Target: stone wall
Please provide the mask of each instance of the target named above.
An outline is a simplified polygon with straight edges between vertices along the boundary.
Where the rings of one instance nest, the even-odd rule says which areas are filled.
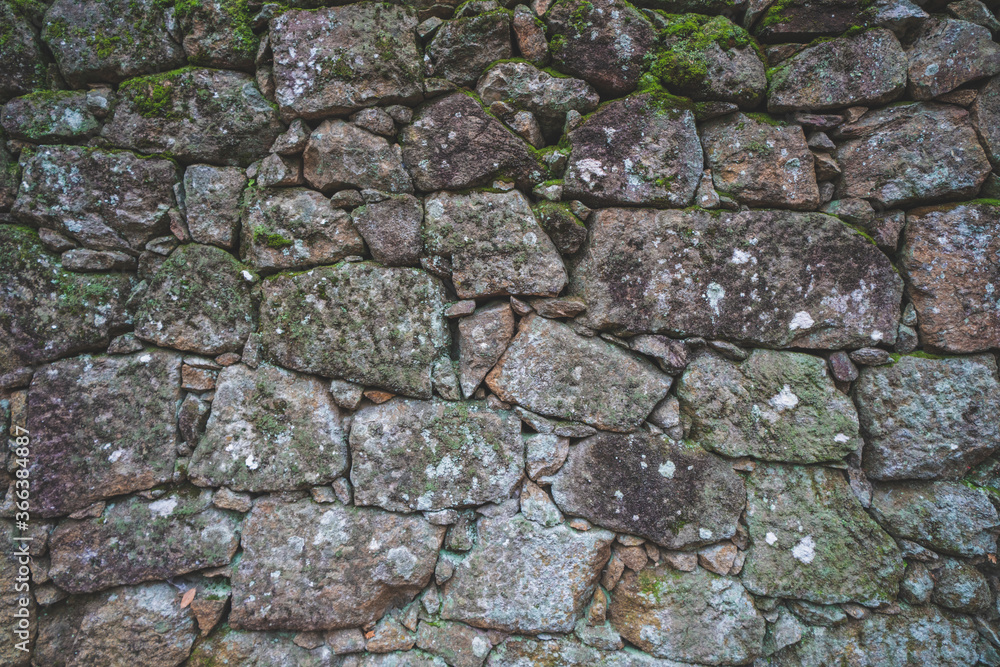
[[[298,666],[359,667],[1000,666],[1000,515],[1000,177],[1000,48],[993,0],[775,0],[509,0],[400,0],[400,4],[297,0],[0,0],[0,419],[11,446],[0,453],[0,665],[49,667]]]

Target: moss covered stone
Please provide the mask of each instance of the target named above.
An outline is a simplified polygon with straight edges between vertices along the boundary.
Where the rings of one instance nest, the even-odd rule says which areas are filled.
[[[253,20],[255,12],[251,10],[249,0],[175,0],[175,13],[184,32],[183,47],[189,62],[195,65],[252,71],[260,39],[253,33]]]
[[[52,143],[85,138],[97,132],[100,125],[87,106],[87,93],[83,91],[54,91],[33,93],[10,101],[3,108],[0,123],[11,138],[36,143]]]

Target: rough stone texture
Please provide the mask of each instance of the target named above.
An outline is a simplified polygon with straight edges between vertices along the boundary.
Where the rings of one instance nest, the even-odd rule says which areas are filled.
[[[189,477],[200,486],[226,486],[233,490],[254,492],[290,490],[330,483],[348,468],[346,435],[342,429],[340,412],[323,381],[263,363],[254,370],[240,363],[221,370],[208,423],[189,464]]]
[[[570,637],[554,637],[550,639],[543,639],[513,635],[494,648],[487,661],[487,667],[531,667],[556,664],[571,667],[597,666],[602,667],[684,667],[685,663],[653,657],[628,646],[622,651],[613,651],[600,650],[582,643]]]
[[[754,25],[753,34],[765,43],[799,42],[807,43],[815,37],[840,35],[852,27],[862,23],[864,5],[856,0],[789,0],[788,2],[774,3],[764,9],[757,9],[759,18]]]
[[[610,620],[623,637],[639,648],[655,656],[709,665],[746,663],[761,655],[766,623],[753,604],[753,599],[737,580],[712,574],[700,569],[690,573],[681,573],[664,564],[641,572],[627,571],[612,592],[608,611]]]
[[[199,243],[215,245],[229,250],[237,242],[240,219],[239,203],[247,180],[242,170],[237,167],[219,167],[208,165],[190,165],[184,172],[183,184],[185,196],[184,201],[187,225],[193,240]]]
[[[989,159],[995,165],[1000,164],[1000,77],[992,77],[980,90],[970,108],[972,122]]]
[[[996,529],[1000,527],[1000,517],[985,493],[955,482],[908,482],[875,486],[872,498],[872,513],[884,528],[896,537],[914,541],[936,551],[961,556],[977,556],[996,552]]]
[[[894,341],[903,284],[883,254],[836,219],[819,214],[766,211],[715,214],[700,212],[609,209],[596,212],[589,220],[590,235],[571,277],[571,291],[583,297],[589,308],[582,318],[589,326],[602,330],[722,338],[770,347],[833,348]],[[804,294],[797,288],[811,286]]]
[[[403,167],[400,149],[383,138],[341,120],[326,120],[310,136],[303,153],[303,171],[305,180],[313,187],[328,194],[344,188],[373,189],[397,193],[413,191],[410,179]]]
[[[569,632],[593,594],[600,571],[609,558],[613,534],[601,529],[580,532],[563,525],[547,529],[516,514],[513,518],[480,519],[478,530],[478,543],[457,568],[446,588],[441,615],[446,619],[462,621],[477,627],[512,632]]]
[[[367,406],[355,413],[350,434],[351,456],[351,480],[356,504],[377,506],[396,512],[429,511],[503,501],[523,476],[524,446],[520,434],[520,418],[512,412],[491,409],[483,402],[463,403],[393,399],[385,403]]]
[[[511,35],[511,25],[512,17],[510,13],[494,11],[476,16],[463,17],[445,23],[436,33],[425,49],[425,54],[433,69],[434,76],[446,79],[460,86],[473,87],[483,72],[494,61],[508,59],[512,56]]]
[[[42,52],[29,16],[23,14],[15,3],[2,3],[0,7],[0,60],[6,65],[0,73],[0,103],[16,96],[26,94],[45,86],[47,77],[42,65],[43,59]]]
[[[519,332],[486,380],[489,387],[502,400],[519,404],[543,415],[582,422],[603,430],[625,432],[634,430],[666,394],[671,381],[648,362],[599,339],[579,336],[568,326],[533,314],[521,320]]]
[[[297,667],[325,667],[336,663],[332,662],[331,648],[323,645],[312,648],[305,648],[296,644],[288,633],[243,631],[226,628],[214,633],[206,640],[194,648],[187,663],[191,667],[215,667],[220,664],[225,665],[240,665],[246,667],[265,667],[273,665],[293,665]]]
[[[537,203],[533,209],[542,228],[550,238],[560,253],[565,256],[575,254],[587,237],[587,228],[581,220],[564,204],[553,202],[544,201]]]
[[[491,645],[486,633],[459,623],[442,621],[432,624],[423,621],[417,630],[416,644],[419,648],[445,659],[448,664],[457,667],[480,667],[490,652]]]
[[[568,199],[578,199],[591,206],[637,205],[682,207],[691,203],[703,171],[703,155],[696,131],[694,116],[691,111],[671,106],[648,93],[614,101],[604,106],[568,135],[572,151],[565,175],[564,196]]]
[[[915,100],[927,100],[948,92],[969,81],[997,74],[1000,70],[1000,46],[993,42],[989,29],[965,21],[931,18],[923,23],[921,32],[907,54],[909,62],[909,92]]]
[[[354,627],[376,621],[389,608],[410,601],[430,580],[445,528],[433,526],[419,516],[405,516],[374,509],[318,504],[310,500],[286,502],[266,497],[258,500],[243,526],[243,556],[232,577],[233,599],[230,624],[237,629],[263,630],[278,628],[302,631]]]
[[[129,355],[82,357],[54,362],[34,375],[27,399],[27,428],[31,435],[32,456],[28,468],[32,482],[32,513],[44,517],[63,515],[83,508],[104,498],[149,488],[172,479],[177,438],[174,414],[180,398],[180,355],[151,349]]]
[[[470,398],[505,350],[515,331],[515,318],[509,303],[497,302],[476,310],[473,315],[460,319],[458,328],[459,364],[459,373],[462,392],[466,399]]]
[[[203,162],[246,167],[252,162],[265,156],[276,137],[285,130],[272,104],[260,93],[249,74],[223,70],[186,68],[172,72],[133,79],[119,87],[117,107],[100,135],[112,145],[148,153],[167,153],[184,163]]]
[[[902,558],[895,544],[863,510],[840,472],[826,468],[768,464],[759,466],[747,479],[748,504],[746,518],[751,544],[742,574],[742,582],[752,593],[774,597],[789,597],[824,604],[852,601],[871,606],[894,600],[904,571]]]
[[[867,113],[858,121],[843,126],[838,130],[847,141],[839,144],[835,157],[844,172],[834,193],[837,198],[853,197],[869,199],[886,207],[907,206],[943,199],[960,199],[975,196],[990,170],[988,161],[968,120],[968,111],[957,106],[934,103],[916,103],[889,107]]]
[[[410,266],[418,264],[423,251],[423,240],[421,234],[421,225],[424,215],[423,203],[420,199],[408,194],[390,195],[382,201],[373,201],[354,209],[351,213],[354,226],[364,239],[375,260],[387,266]]]
[[[1000,411],[1000,384],[997,379],[997,364],[992,355],[935,359],[905,356],[890,366],[864,367],[852,391],[865,437],[864,466],[866,474],[873,479],[958,479],[1000,447],[1000,428],[995,417]]]
[[[12,211],[19,218],[33,225],[54,229],[90,248],[102,250],[117,250],[138,255],[148,241],[165,233],[169,228],[168,212],[174,204],[173,186],[177,181],[176,166],[168,160],[141,158],[131,153],[70,146],[46,146],[22,154],[24,165],[21,186]]]
[[[409,7],[367,2],[310,11],[286,11],[270,22],[270,43],[274,56],[275,98],[285,117],[319,118],[326,115],[341,114],[363,107],[381,104],[418,102],[422,97],[422,67],[416,41],[416,16]]]
[[[552,480],[552,492],[556,503],[564,511],[617,531],[645,537],[669,549],[685,549],[732,537],[746,500],[744,484],[727,463],[691,443],[678,443],[666,437],[639,433],[626,435],[600,433],[577,443],[570,449],[569,458]]]
[[[20,184],[21,176],[21,168],[16,155],[12,154],[6,147],[6,137],[0,128],[0,213],[9,211],[15,201]]]
[[[364,254],[364,242],[356,230],[348,213],[333,207],[328,198],[315,191],[302,188],[283,188],[270,190],[259,190],[248,193],[247,204],[243,211],[240,249],[242,260],[265,272],[335,263],[348,256]]]
[[[930,350],[957,353],[984,351],[1000,345],[1000,305],[994,295],[995,286],[1000,283],[1000,201],[987,204],[962,204],[914,209],[908,212],[901,253],[900,262],[907,278],[907,294],[917,310],[920,342]]]
[[[253,310],[250,303],[250,289],[244,276],[245,268],[230,255],[217,247],[190,243],[175,250],[153,275],[135,317],[135,333],[137,337],[155,344],[191,352],[213,355],[241,350],[254,325]]]
[[[567,282],[566,272],[557,250],[538,224],[527,198],[518,191],[496,193],[476,192],[465,194],[439,193],[425,200],[425,215],[422,232],[427,255],[448,258],[452,266],[451,278],[460,299],[513,294],[522,295],[556,296]]]
[[[768,89],[768,111],[783,112],[800,110],[819,111],[831,110],[854,105],[877,105],[892,101],[902,95],[907,82],[907,60],[897,37],[887,29],[874,29],[856,35],[825,42],[803,50],[780,64],[771,77]]]
[[[729,457],[750,456],[758,459],[799,463],[812,463],[839,459],[861,448],[858,417],[850,400],[836,389],[822,358],[805,354],[757,349],[753,351],[745,362],[735,363],[717,355],[703,354],[690,363],[679,380],[677,390],[681,411],[690,423],[690,438],[707,449]]]
[[[175,13],[184,32],[183,47],[190,63],[203,66],[253,71],[260,39],[252,33],[253,13],[248,6],[226,0],[201,0],[190,5],[175,5]]]
[[[95,133],[99,128],[98,121],[87,107],[87,94],[82,91],[61,91],[57,93],[44,92],[32,94],[12,100],[5,105],[0,116],[0,124],[11,138],[37,143],[55,143],[78,138],[85,138]]]
[[[268,358],[288,368],[380,387],[419,398],[430,398],[432,365],[449,343],[449,334],[444,322],[445,295],[439,280],[413,269],[385,268],[368,262],[319,268],[305,273],[277,276],[265,281],[260,315],[263,347]]]

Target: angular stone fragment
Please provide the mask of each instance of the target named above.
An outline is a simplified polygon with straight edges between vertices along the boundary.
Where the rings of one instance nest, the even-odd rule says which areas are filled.
[[[597,108],[600,98],[596,91],[585,81],[567,77],[556,77],[526,62],[511,61],[496,64],[487,71],[478,82],[476,90],[483,102],[488,106],[496,102],[504,102],[516,108],[530,111],[537,120],[547,140],[554,143],[562,133],[568,111],[573,110],[585,115]]]
[[[408,266],[417,265],[423,250],[423,240],[421,234],[421,225],[424,213],[422,200],[408,194],[390,195],[386,199],[370,202],[353,210],[351,214],[354,226],[364,239],[375,260],[387,266]]]
[[[255,191],[249,195],[242,216],[242,227],[240,248],[242,260],[265,272],[335,263],[351,255],[361,255],[364,251],[364,242],[354,227],[349,214],[332,206],[329,199],[317,192],[303,188],[283,188]]]
[[[855,105],[878,105],[893,101],[903,93],[907,80],[907,60],[898,39],[888,30],[879,28],[821,43],[815,46],[807,48],[780,64],[772,74],[768,88],[768,110],[773,113],[802,110],[811,111],[824,111]]]
[[[104,348],[109,343],[112,333],[126,323],[125,304],[133,283],[127,274],[115,273],[106,275],[70,273],[60,266],[58,258],[47,252],[34,231],[26,227],[0,225],[0,275],[4,276],[0,288],[0,375],[12,372],[22,367],[49,361],[82,351]]]
[[[372,189],[389,192],[400,193],[413,191],[410,179],[403,167],[401,152],[397,145],[391,144],[384,138],[368,132],[342,120],[325,120],[311,135],[303,153],[304,177],[311,186],[328,194],[334,191],[347,188]]]
[[[189,477],[200,486],[225,486],[238,491],[284,491],[330,483],[347,469],[347,443],[341,424],[341,415],[324,383],[318,379],[265,364],[254,370],[238,364],[222,369],[206,430],[189,463]]]
[[[766,347],[834,348],[863,346],[873,341],[894,342],[903,286],[885,255],[840,221],[822,214],[761,211],[713,214],[699,211],[607,209],[590,216],[590,235],[571,277],[571,292],[585,299],[589,309],[580,317],[585,324],[599,330],[634,333],[660,333],[731,340]],[[798,291],[801,286],[812,286],[805,292]]]
[[[961,556],[977,556],[996,553],[997,530],[1000,526],[1000,517],[985,492],[952,482],[910,482],[876,486],[873,493],[871,510],[874,516],[885,529],[898,538],[911,540],[936,551]]]
[[[237,233],[240,222],[240,199],[247,181],[243,170],[237,167],[219,167],[208,165],[191,165],[185,169],[183,182],[185,196],[184,203],[187,225],[193,239],[199,243],[215,245],[229,250],[237,240]]]
[[[518,515],[511,518],[480,519],[478,543],[457,568],[446,589],[441,616],[446,619],[462,621],[476,627],[512,632],[534,633],[543,632],[570,632],[592,595],[601,569],[608,560],[613,534],[601,529],[579,532],[562,525],[552,528],[545,528]]]
[[[104,667],[127,667],[139,664],[149,667],[175,667],[183,663],[189,655],[197,634],[192,610],[179,606],[180,594],[173,586],[163,582],[114,589],[92,596],[71,598],[66,604],[53,608],[41,618],[33,660],[35,664],[57,667],[100,665]]]
[[[916,103],[889,107],[867,113],[858,121],[842,126],[839,131],[845,141],[840,143],[835,156],[844,173],[836,188],[836,198],[853,197],[869,199],[886,207],[900,206],[904,207],[940,199],[960,199],[974,196],[990,171],[989,163],[968,120],[968,111],[957,106],[934,103]]]
[[[169,160],[141,158],[131,153],[72,146],[46,146],[22,154],[24,167],[21,186],[12,211],[16,216],[33,224],[57,230],[90,248],[102,250],[117,250],[138,254],[149,240],[168,232],[168,211],[174,204],[173,186],[177,180],[176,166]]]
[[[533,210],[542,228],[550,238],[559,252],[565,256],[575,254],[587,237],[587,228],[579,218],[564,204],[553,202],[544,201],[534,205]]]
[[[90,82],[117,83],[134,76],[172,69],[184,65],[184,51],[169,32],[168,23],[172,18],[165,5],[154,0],[56,0],[46,12],[41,36],[53,54],[64,79],[76,88]]]
[[[624,432],[635,430],[669,389],[671,380],[646,361],[602,340],[579,336],[567,325],[535,315],[530,315],[521,321],[520,330],[486,381],[492,391],[504,401],[516,403],[541,414],[581,422],[605,430]],[[547,371],[540,375],[537,370],[543,364]]]
[[[909,93],[915,100],[927,100],[948,92],[969,81],[997,74],[1000,70],[1000,46],[993,42],[990,31],[986,28],[964,21],[948,19],[930,18],[923,23],[922,29],[907,54],[909,62]]]
[[[13,3],[1,3],[0,8],[0,61],[5,65],[0,74],[0,102],[46,87],[47,78],[43,65],[44,59],[36,33],[28,15],[24,12],[19,11],[19,6]],[[14,644],[9,644],[12,651]]]
[[[407,603],[430,581],[445,529],[433,526],[418,515],[404,516],[375,509],[317,504],[310,500],[283,502],[271,496],[257,500],[243,527],[243,556],[233,576],[233,601],[229,624],[238,629],[280,629],[301,631],[355,627],[378,620],[388,608]]]
[[[506,192],[473,192],[466,194],[438,193],[425,201],[425,216],[423,229],[424,247],[428,255],[449,258],[452,266],[452,280],[459,298],[505,295],[525,295],[556,296],[566,284],[566,272],[557,250],[539,226],[526,197],[517,190]]]
[[[245,268],[230,255],[217,247],[189,243],[176,249],[151,278],[143,299],[135,315],[135,334],[138,338],[166,347],[210,355],[241,350],[254,327],[253,310],[250,299],[250,289],[244,276]]]
[[[130,355],[83,357],[58,361],[35,373],[28,395],[27,428],[31,434],[32,457],[29,471],[32,482],[32,512],[44,517],[67,514],[107,497],[150,488],[172,479],[177,439],[175,411],[180,400],[180,355],[152,349]]]
[[[490,63],[510,58],[512,54],[511,39],[511,13],[495,11],[475,16],[460,18],[444,23],[427,46],[425,52],[433,71],[434,76],[446,79],[460,86],[472,87]]]
[[[695,118],[691,111],[671,106],[650,94],[642,94],[614,101],[604,106],[568,135],[572,151],[564,179],[564,198],[578,199],[590,206],[626,205],[683,207],[691,203],[703,171],[703,154],[695,126]]]
[[[184,33],[183,46],[189,62],[201,66],[252,71],[260,39],[253,33],[253,12],[248,6],[223,0],[200,0],[195,3],[175,4],[175,14]]]
[[[459,371],[462,391],[465,398],[470,398],[476,389],[504,352],[515,331],[515,317],[508,302],[497,302],[477,310],[473,315],[459,319]]]
[[[530,153],[525,143],[495,118],[486,114],[478,102],[469,95],[455,93],[436,100],[421,108],[416,114],[412,123],[404,128],[400,137],[403,153],[403,160],[417,190],[428,192],[443,189],[458,190],[490,183],[495,177],[506,176],[514,179],[522,188],[531,181],[540,182],[544,179],[540,165]]]
[[[703,354],[691,362],[679,380],[677,392],[682,412],[691,424],[690,438],[707,449],[729,457],[750,456],[758,459],[799,463],[813,463],[839,459],[861,448],[858,418],[851,400],[836,389],[822,358],[806,354],[756,349],[743,363],[734,363],[716,355]]]
[[[743,664],[761,655],[766,623],[754,606],[753,599],[737,580],[712,574],[700,569],[682,575],[668,566],[661,565],[641,572],[626,572],[611,594],[611,603],[608,610],[611,623],[631,643],[655,656],[702,664]]]
[[[286,11],[271,21],[269,36],[274,58],[275,97],[285,118],[314,118],[343,114],[362,107],[394,103],[407,104],[418,102],[422,97],[422,66],[416,40],[417,15],[408,7],[366,2],[339,7],[323,8],[314,11]]]
[[[648,538],[667,548],[680,549],[703,545],[732,537],[746,500],[743,482],[725,461],[690,443],[681,444],[663,436],[655,436],[640,432],[627,435],[601,433],[581,441],[570,449],[569,458],[552,480],[552,492],[556,503],[565,512],[583,517],[597,524],[614,530]]]
[[[756,595],[793,598],[824,604],[854,601],[871,607],[895,599],[905,566],[895,543],[864,511],[840,472],[829,468],[769,464],[759,466],[747,478],[748,503],[746,517],[751,544],[742,575],[743,584]]]
[[[186,665],[193,667],[215,667],[220,664],[260,667],[267,665],[293,665],[297,667],[325,667],[331,664],[331,648],[324,645],[309,649],[296,645],[288,633],[240,631],[225,627],[200,643],[193,651]]]
[[[1000,264],[996,259],[1000,253],[1000,204],[992,202],[948,205],[908,211],[900,260],[907,279],[907,293],[919,315],[918,327],[921,342],[927,349],[955,353],[977,352],[1000,346],[1000,304],[994,294],[995,286],[1000,284]]]
[[[975,100],[970,107],[972,122],[989,159],[995,165],[1000,164],[1000,76],[991,79],[981,87]],[[991,196],[986,194],[982,196]]]
[[[91,592],[122,584],[134,584],[157,579],[164,579],[209,567],[228,565],[239,544],[239,516],[211,507],[211,492],[172,492],[150,503],[133,496],[122,502],[110,504],[100,517],[83,521],[69,521],[59,524],[50,539],[51,566],[49,573],[56,585],[71,593]]]
[[[375,505],[391,511],[403,512],[437,510],[505,500],[523,475],[524,447],[520,434],[520,421],[515,413],[490,409],[482,402],[464,403],[394,399],[380,405],[366,406],[354,414],[350,437],[352,460],[351,475],[356,505]]]
[[[416,645],[427,652],[445,659],[448,664],[454,667],[480,667],[490,652],[492,646],[485,632],[462,624],[444,621],[432,623],[421,622],[417,632]]]
[[[442,285],[438,280],[417,269],[387,268],[365,262],[318,268],[305,273],[276,276],[265,281],[260,312],[262,339],[266,356],[281,366],[330,377],[336,377],[420,398],[429,398],[431,394],[431,371],[434,362],[449,345],[449,334],[443,315],[446,299]]]
[[[932,599],[936,605],[967,614],[984,614],[993,598],[986,576],[973,566],[965,562],[953,559],[946,559],[943,566],[935,571],[935,583]]]
[[[644,57],[655,41],[655,32],[646,18],[632,5],[616,0],[599,0],[593,3],[582,0],[561,0],[553,5],[544,17],[551,35],[550,48],[554,64],[559,71],[589,81],[602,95],[613,97],[634,91],[641,74]]]
[[[815,209],[820,203],[812,152],[808,148],[801,126],[777,124],[765,116],[754,116],[737,113],[710,120],[702,128],[701,134],[707,165],[712,171],[712,179],[716,190],[752,207],[777,207],[804,210]]]
[[[37,143],[58,143],[79,138],[85,138],[95,133],[99,128],[99,123],[87,107],[87,93],[83,91],[60,91],[36,93],[14,99],[4,105],[0,123],[11,138]]]

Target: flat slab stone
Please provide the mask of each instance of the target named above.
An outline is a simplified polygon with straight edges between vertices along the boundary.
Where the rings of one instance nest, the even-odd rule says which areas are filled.
[[[997,74],[1000,70],[1000,45],[994,43],[989,29],[966,21],[932,17],[923,22],[921,30],[907,53],[909,64],[909,93],[915,100],[927,100],[952,90],[967,82]]]
[[[206,568],[228,565],[239,545],[240,515],[212,507],[212,493],[183,490],[169,493],[152,502],[133,496],[121,502],[109,504],[101,516],[81,521],[67,520],[58,525],[48,541],[51,563],[49,574],[56,585],[70,593],[92,592],[114,586],[168,578]]]
[[[190,479],[199,486],[225,486],[233,490],[254,492],[291,490],[328,484],[347,470],[348,463],[346,435],[342,429],[341,414],[328,390],[328,383],[315,378],[262,363],[254,370],[240,363],[226,367],[220,373],[206,429],[191,458],[188,471]]]
[[[192,237],[197,243],[210,244],[229,249],[237,242],[240,223],[240,203],[247,180],[244,171],[237,167],[218,167],[210,165],[191,165],[185,169],[183,185],[185,194],[185,218]]]
[[[666,659],[653,657],[630,646],[618,651],[605,651],[584,644],[570,636],[558,636],[548,639],[512,635],[507,638],[490,653],[486,663],[486,667],[516,667],[554,665],[612,667],[686,667],[686,664]]]
[[[422,231],[425,252],[429,255],[449,258],[452,265],[452,280],[460,299],[488,296],[516,295],[556,296],[567,282],[566,271],[558,251],[540,226],[526,197],[516,189],[508,192],[474,192],[466,194],[438,193],[425,199],[425,213]]]
[[[480,628],[522,633],[569,632],[591,598],[601,571],[609,557],[614,534],[597,528],[582,533],[563,525],[546,528],[518,514],[510,518],[480,519],[478,526],[478,542],[466,558],[458,565],[445,593],[441,617],[464,622]]]
[[[767,43],[798,42],[806,43],[816,37],[841,35],[852,27],[864,23],[862,12],[866,7],[857,0],[791,0],[781,5],[772,4],[764,10],[758,10],[759,17],[754,26],[753,33],[760,40]]]
[[[568,325],[534,315],[521,319],[520,330],[486,379],[488,386],[502,400],[515,403],[543,415],[581,422],[604,430],[626,432],[635,430],[669,390],[672,380],[647,361],[600,339],[580,337]]]
[[[78,138],[85,138],[95,133],[101,127],[87,106],[87,93],[83,91],[47,91],[17,98],[4,105],[0,118],[0,122],[9,137],[34,143],[57,143]]]
[[[192,667],[214,667],[218,665],[241,665],[257,667],[268,665],[293,665],[297,667],[326,667],[331,664],[332,652],[329,646],[323,645],[310,649],[304,648],[294,643],[294,637],[288,633],[243,631],[225,627],[216,630],[195,648],[186,664]]]
[[[412,192],[411,179],[403,167],[401,150],[398,145],[389,143],[386,139],[339,119],[325,121],[311,133],[303,154],[303,175],[309,185],[328,194],[346,188],[371,189],[394,193]]]
[[[31,435],[32,458],[28,469],[34,491],[32,495],[32,513],[44,517],[68,514],[104,498],[150,488],[173,478],[177,442],[176,410],[181,398],[180,381],[181,355],[164,351],[150,350],[127,355],[80,357],[55,362],[35,373],[27,397],[27,427]]]
[[[438,280],[417,269],[382,267],[371,262],[345,263],[297,274],[275,276],[264,281],[260,331],[266,356],[283,367],[343,379],[419,398],[431,398],[431,368],[441,352],[448,349],[450,337],[444,316],[446,299],[442,285]]]
[[[523,476],[524,448],[520,433],[520,418],[513,412],[490,409],[484,401],[462,403],[437,400],[431,401],[393,399],[385,403],[363,407],[353,417],[350,437],[354,502],[359,505],[374,505],[396,512],[430,511],[504,501]]]
[[[905,566],[896,544],[865,512],[840,471],[827,468],[768,464],[759,466],[747,478],[748,501],[746,518],[751,544],[742,573],[743,584],[755,595],[800,599],[821,604],[831,604],[853,601],[870,607],[895,600]]]
[[[857,413],[850,399],[836,389],[824,359],[806,354],[757,349],[744,362],[736,363],[714,354],[701,354],[689,364],[678,382],[677,393],[682,412],[691,424],[690,438],[708,450],[730,457],[748,456],[759,459],[797,463],[813,463],[840,459],[862,447]]]
[[[588,309],[579,319],[592,328],[622,333],[662,333],[677,337],[700,336],[768,347],[841,348],[895,341],[903,284],[882,252],[837,219],[823,214],[765,211],[730,213],[667,210],[607,209],[594,212],[589,220],[589,237],[571,274],[571,292],[585,299]]]
[[[236,629],[302,631],[356,627],[378,620],[387,609],[408,603],[429,583],[446,527],[433,526],[421,516],[392,514],[378,509],[316,503],[308,499],[288,503],[272,497],[258,499],[243,525],[243,556],[232,578],[233,598],[229,624]]]
[[[672,550],[700,546],[729,538],[735,534],[737,521],[746,504],[744,483],[727,462],[690,443],[678,443],[664,436],[656,436],[645,433],[617,434],[603,432],[583,440],[571,447],[567,461],[553,477],[551,490],[555,501],[561,510],[618,532],[644,537]]]
[[[1000,252],[1000,204],[970,203],[921,208],[909,211],[903,237],[901,266],[907,278],[907,294],[917,310],[920,341],[927,349],[953,353],[965,353],[983,351],[1000,346],[1000,308],[993,293],[994,286],[1000,284],[1000,265],[994,259]]]
[[[766,622],[755,607],[753,599],[737,579],[719,576],[699,568],[692,572],[680,572],[664,564],[638,572],[627,570],[612,592],[608,612],[611,623],[624,639],[655,656],[702,664],[742,664],[753,660],[762,654]]]

